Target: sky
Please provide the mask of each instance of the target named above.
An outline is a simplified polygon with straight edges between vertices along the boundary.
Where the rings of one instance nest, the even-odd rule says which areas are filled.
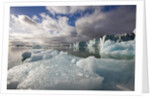
[[[136,19],[136,6],[134,5],[111,5],[107,6],[24,6],[18,7],[12,6],[10,9],[10,26],[9,31],[10,45],[33,45],[37,44],[42,45],[64,45],[80,41],[85,41],[90,40],[94,38],[99,38],[104,35],[111,34],[130,33],[135,29]]]

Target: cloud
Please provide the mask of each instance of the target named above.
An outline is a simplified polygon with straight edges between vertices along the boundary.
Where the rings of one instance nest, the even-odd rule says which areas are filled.
[[[59,19],[54,19],[48,15],[47,15],[43,13],[42,15],[41,13],[42,19],[41,25],[44,29],[45,30],[48,32],[50,32],[52,36],[58,36],[56,37],[61,36],[68,36],[71,35],[69,36],[76,35],[75,27],[71,26],[68,24],[68,19],[69,21],[68,17],[64,16],[60,17],[56,17]]]
[[[19,15],[19,17],[18,17],[21,23],[24,24],[35,26],[37,25],[37,23],[27,16],[23,15]]]
[[[17,40],[18,42],[18,44],[25,45],[26,42],[28,44],[30,42],[33,44],[51,44],[58,43],[60,44],[69,42],[71,42],[67,40],[61,41],[67,37],[71,40],[73,39],[69,37],[73,37],[77,36],[76,30],[75,27],[69,25],[68,22],[68,17],[62,16],[64,17],[58,17],[58,19],[54,19],[48,15],[43,13],[41,14],[42,20],[41,18],[41,23],[38,23],[31,18],[25,15],[19,15],[17,16],[11,15],[10,28],[10,43],[14,45],[17,45]],[[60,40],[56,40],[57,38],[62,39]]]
[[[88,6],[47,6],[46,8],[50,13],[54,15],[57,14],[72,14],[76,12],[83,11],[89,8]]]
[[[32,19],[35,21],[37,20],[41,20],[37,17],[39,16],[33,15]]]
[[[17,44],[16,41],[29,44],[27,43],[31,42],[33,44],[40,44],[44,45],[53,44],[68,44],[73,43],[77,41],[84,41],[92,39],[96,37],[100,37],[104,35],[105,34],[114,34],[119,33],[132,32],[135,28],[135,20],[136,10],[135,6],[119,6],[116,8],[112,10],[108,11],[104,11],[104,6],[97,6],[93,7],[89,6],[60,6],[62,7],[55,6],[51,7],[49,6],[45,8],[56,17],[50,15],[50,14],[45,12],[41,13],[39,13],[39,17],[36,16],[38,15],[31,15],[34,17],[30,17],[26,15],[11,15],[10,26],[10,42],[14,44],[14,43]],[[73,14],[77,13],[78,12],[82,13],[81,17],[76,19],[75,22],[75,26],[73,26],[69,25],[70,17],[75,17]],[[87,10],[88,9],[92,12],[90,13],[84,13],[83,11]],[[65,14],[63,15],[58,15],[58,16],[55,14]],[[66,15],[72,15],[69,17]]]
[[[136,11],[135,7],[131,6],[122,6],[124,7],[119,7],[114,10],[106,12],[101,11],[96,9],[94,13],[89,15],[84,16],[77,20],[75,24],[76,24],[76,29],[79,35],[83,35],[89,37],[99,37],[104,35],[105,34],[110,34],[121,33],[132,32],[135,28],[135,20],[136,16],[135,16]]]
[[[15,16],[16,15],[11,15],[10,24],[10,31],[9,29],[10,33],[9,32],[10,39],[10,43],[14,45],[17,45],[17,41],[19,45],[20,44],[26,45],[25,44],[25,43],[29,44],[27,43],[35,44],[33,43],[41,44],[42,41],[41,41],[40,37],[44,35],[45,35],[46,32],[43,29],[40,25],[40,24],[35,22],[34,20],[29,17],[25,15],[21,15]],[[23,43],[20,43],[21,42]]]
[[[40,25],[37,23],[32,19],[26,15],[22,15],[14,16],[16,15],[11,15],[10,26],[11,30],[14,30],[21,33],[23,30],[25,34],[26,31],[26,33],[34,29],[38,29],[36,28]]]
[[[55,15],[55,13],[63,14],[67,14],[69,11],[69,7],[64,6],[58,7],[52,6],[54,7],[50,6],[52,7],[48,6],[50,7],[46,7],[47,10],[54,15]]]

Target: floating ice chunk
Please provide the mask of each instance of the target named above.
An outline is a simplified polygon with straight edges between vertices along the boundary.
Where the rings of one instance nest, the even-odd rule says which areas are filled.
[[[21,89],[53,89],[51,90],[57,89],[61,90],[62,89],[72,89],[84,90],[106,89],[113,90],[117,89],[128,90],[134,90],[134,59],[132,60],[128,60],[98,59],[94,57],[83,58],[75,57],[63,52],[59,52],[55,50],[40,50],[41,52],[35,54],[30,57],[30,59],[36,59],[33,57],[37,56],[38,59],[28,62],[22,64],[14,67],[9,70],[8,71],[8,80],[7,85],[9,89],[11,88],[16,89],[14,88]]]
[[[52,58],[39,60],[35,60],[35,55],[30,58],[33,59],[34,62],[27,62],[23,64],[17,66],[13,68],[8,71],[8,88],[28,89],[60,89],[58,90],[65,89],[72,89],[70,90],[76,89],[80,90],[80,89],[84,90],[85,89],[100,89],[102,83],[104,79],[103,77],[94,73],[87,72],[83,70],[75,64],[71,63],[71,61],[72,59],[76,59],[77,62],[80,58],[68,55],[67,53],[62,53],[64,52],[59,53],[56,55],[57,52],[55,51],[50,52],[42,51],[38,54],[36,54],[36,57],[39,59],[39,57],[42,58],[42,55],[48,54],[53,56]],[[85,74],[89,76],[88,78],[83,75]]]
[[[135,55],[135,43],[134,39],[133,41],[119,42],[121,43],[116,42],[116,43],[113,41],[108,40],[106,41],[105,42],[101,44],[100,53],[101,57],[104,58],[110,58],[125,59],[133,59]]]
[[[43,48],[39,45],[36,45],[31,48],[35,49],[39,49]]]
[[[101,89],[115,89],[130,90],[134,90],[134,60],[123,60],[107,59],[98,59],[94,57],[87,57],[89,58],[79,60],[77,63],[77,66],[83,69],[83,70],[88,72],[97,74],[104,77],[103,85],[102,85]],[[117,85],[122,85],[120,86],[115,86]],[[126,88],[128,89],[123,89]],[[109,83],[109,87],[108,85]]]
[[[76,43],[73,43],[72,47],[73,49],[73,51],[79,51],[79,42],[74,42]]]
[[[24,52],[22,55],[23,59],[22,57],[22,61],[26,60],[26,59],[31,57],[31,52]]]
[[[94,69],[92,68],[96,68],[92,66],[95,66],[96,61],[95,63],[95,57],[91,56],[92,57],[89,57],[86,59],[79,60],[77,63],[77,66],[84,69],[85,71],[94,72]]]
[[[39,54],[35,54],[37,55],[33,55],[30,59],[29,61],[32,62],[36,61],[41,60],[43,59],[43,55]]]
[[[33,62],[45,59],[49,59],[57,55],[58,55],[58,51],[54,50],[32,50],[30,53],[32,54],[32,56],[28,56],[29,59],[25,61],[28,62]],[[29,52],[25,52],[24,55],[29,53]],[[27,56],[23,56],[25,57]],[[64,54],[65,54],[65,53],[64,52]],[[27,58],[25,58],[25,59],[26,59]]]
[[[89,53],[95,54],[97,49],[99,49],[100,40],[98,39],[94,39],[92,40],[88,40],[90,41],[86,42],[87,46],[88,47],[86,47]]]
[[[53,57],[52,55],[48,54],[44,54],[43,57],[43,59],[49,59]]]
[[[47,50],[44,52],[42,52],[43,58],[44,59],[50,59],[58,54],[58,52],[53,50]]]
[[[73,45],[73,47],[74,47],[78,48],[79,46],[79,42],[75,42]]]
[[[69,53],[61,51],[60,50],[60,55],[67,54]]]
[[[94,40],[89,40],[87,43],[88,48],[95,47],[96,47],[96,39],[92,39]]]
[[[55,50],[51,52],[51,55],[54,56],[58,55],[58,51]]]

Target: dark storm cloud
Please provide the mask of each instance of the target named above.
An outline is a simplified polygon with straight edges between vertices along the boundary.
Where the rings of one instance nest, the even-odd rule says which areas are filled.
[[[96,37],[98,38],[106,34],[110,34],[125,33],[127,32],[128,33],[132,32],[135,28],[136,14],[136,6],[121,6],[117,8],[106,12],[102,11],[103,6],[101,9],[96,7],[95,6],[95,10],[92,14],[86,15],[82,17],[76,21],[75,30],[69,30],[67,31],[71,33],[69,33],[64,36],[57,36],[49,38],[44,38],[44,43],[49,44],[47,43],[60,44],[68,44],[73,43],[79,41],[86,41],[92,39]]]
[[[104,12],[95,10],[95,12],[91,15],[90,15],[83,17],[76,21],[76,29],[78,34],[93,38],[95,37],[99,37],[104,35],[107,34],[125,33],[127,32],[127,33],[131,32],[135,29],[136,15],[136,6],[122,6],[124,7],[119,7],[116,9],[108,12]]]

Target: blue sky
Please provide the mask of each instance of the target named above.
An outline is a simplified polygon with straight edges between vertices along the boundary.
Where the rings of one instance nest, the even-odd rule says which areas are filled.
[[[134,5],[118,5],[112,6],[114,5],[111,6],[61,6],[63,7],[57,6],[34,6],[16,7],[14,6],[10,8],[10,13],[11,17],[10,24],[10,33],[11,39],[15,40],[19,40],[25,38],[32,39],[34,35],[34,38],[36,41],[32,43],[50,43],[48,42],[62,44],[62,42],[66,44],[78,41],[84,41],[92,39],[96,37],[100,37],[106,34],[125,33],[132,32],[135,28],[136,10],[136,6]],[[29,43],[26,39],[25,41]],[[25,42],[20,42],[21,44]],[[17,36],[19,35],[19,39]],[[21,26],[18,28],[16,27]],[[21,32],[22,35],[20,35]],[[48,36],[43,36],[46,35]]]

